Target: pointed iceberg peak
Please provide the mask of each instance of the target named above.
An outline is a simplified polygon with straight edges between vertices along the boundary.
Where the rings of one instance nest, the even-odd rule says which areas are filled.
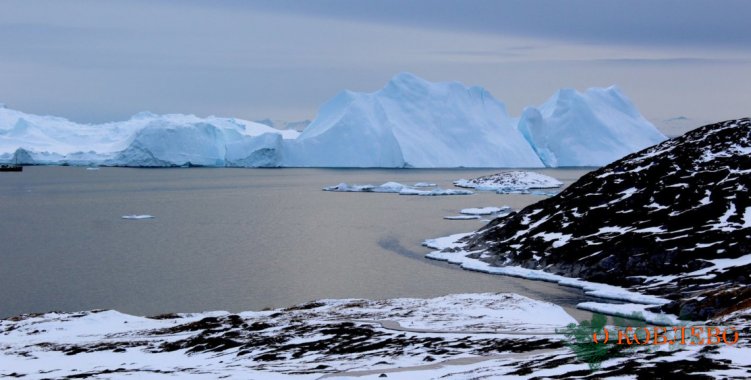
[[[379,92],[392,95],[390,96],[405,96],[408,94],[412,94],[412,96],[426,96],[434,92],[434,88],[437,84],[426,80],[411,73],[407,72],[403,72],[394,76]]]
[[[622,91],[618,85],[614,84],[613,84],[604,89],[607,91],[607,92],[620,95],[620,96],[624,96],[623,95]]]
[[[408,72],[400,72],[391,78],[388,84],[401,85],[412,86],[419,85],[424,86],[432,83],[412,73]]]

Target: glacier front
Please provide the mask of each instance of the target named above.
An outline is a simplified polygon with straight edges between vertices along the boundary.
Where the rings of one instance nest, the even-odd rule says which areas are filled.
[[[12,162],[35,165],[89,165],[155,167],[191,166],[232,167],[353,167],[420,168],[489,167],[523,168],[571,166],[600,166],[665,139],[615,87],[587,90],[584,94],[573,90],[562,90],[540,107],[526,109],[518,120],[509,116],[504,105],[481,87],[467,87],[457,82],[433,83],[408,73],[401,73],[392,78],[383,89],[372,93],[343,92],[322,106],[317,117],[301,133],[292,129],[281,130],[258,123],[239,119],[175,114],[160,115],[144,112],[124,121],[98,124],[81,124],[57,117],[32,115],[0,106],[0,163]]]

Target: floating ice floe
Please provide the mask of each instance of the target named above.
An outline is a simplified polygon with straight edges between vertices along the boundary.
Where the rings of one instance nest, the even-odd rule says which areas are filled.
[[[471,215],[477,215],[475,216],[484,215],[490,215],[498,213],[510,211],[510,207],[506,206],[500,207],[494,207],[472,208],[467,208],[460,210],[460,214]]]
[[[122,216],[122,219],[134,220],[151,219],[155,218],[154,216],[146,214],[141,214],[143,215],[126,215]]]
[[[407,195],[430,196],[436,196],[459,195],[470,195],[474,193],[471,191],[464,190],[444,189],[438,188],[431,190],[421,190],[410,188],[404,188],[398,193],[401,195]]]
[[[453,195],[469,195],[474,193],[471,191],[465,190],[445,189],[437,188],[429,190],[418,189],[395,182],[387,182],[378,186],[368,184],[364,185],[341,183],[335,186],[331,186],[323,188],[324,191],[339,192],[361,192],[384,193],[397,193],[400,195],[436,196]]]
[[[323,188],[324,191],[341,192],[365,192],[388,193],[399,193],[401,189],[407,187],[404,185],[399,183],[393,182],[387,182],[379,186],[372,185],[368,184],[364,185],[358,185],[354,184],[350,185],[346,183],[341,183],[335,186],[331,186]]]
[[[413,185],[413,187],[435,187],[438,185],[434,183],[418,182]]]
[[[480,191],[495,191],[500,194],[515,193],[530,193],[530,189],[543,189],[558,188],[564,184],[552,177],[535,172],[525,171],[506,171],[469,180],[465,179],[460,179],[453,182],[455,186],[466,188],[471,188]],[[534,195],[548,195],[545,193],[540,193]]]
[[[444,216],[444,219],[449,220],[476,220],[480,219],[480,215],[455,215],[453,216]]]

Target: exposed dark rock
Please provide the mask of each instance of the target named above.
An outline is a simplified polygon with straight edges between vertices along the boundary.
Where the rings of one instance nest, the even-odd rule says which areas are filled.
[[[751,266],[746,259],[724,265],[710,260],[740,258],[751,253],[751,119],[745,118],[705,126],[678,137],[633,154],[586,175],[554,197],[542,200],[516,213],[494,220],[467,240],[466,250],[475,252],[473,256],[499,266],[514,265],[544,270],[561,275],[626,287],[674,300],[664,309],[690,319],[707,319],[749,299]]]

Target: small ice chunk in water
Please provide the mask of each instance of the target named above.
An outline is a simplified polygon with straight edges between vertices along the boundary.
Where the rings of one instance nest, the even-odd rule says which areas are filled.
[[[146,214],[141,214],[143,215],[126,215],[122,216],[122,219],[135,220],[147,219],[151,219],[155,218],[154,216]]]
[[[438,186],[434,183],[418,182],[413,185],[413,187],[435,187]]]
[[[457,215],[455,216],[444,216],[444,219],[449,220],[475,220],[480,219],[480,215]]]
[[[431,190],[421,190],[410,188],[404,188],[398,193],[401,195],[406,195],[429,196],[437,196],[460,195],[470,195],[474,193],[471,191],[464,190],[444,189],[438,188]]]

